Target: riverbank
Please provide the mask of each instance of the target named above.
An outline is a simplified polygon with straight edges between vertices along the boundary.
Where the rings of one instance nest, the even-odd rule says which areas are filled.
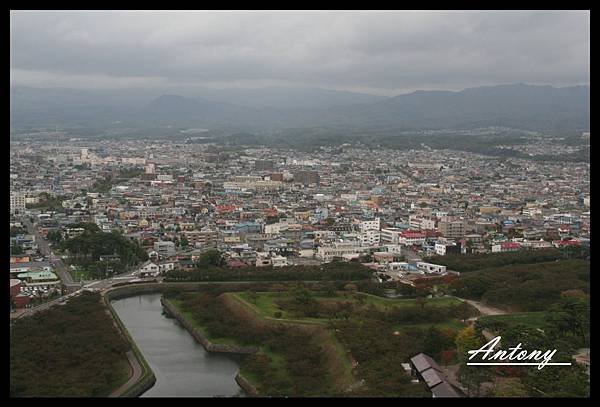
[[[253,346],[244,346],[225,344],[219,344],[211,342],[198,328],[194,326],[193,322],[189,321],[170,301],[162,297],[161,299],[161,303],[173,317],[177,319],[182,325],[192,336],[199,343],[209,352],[222,353],[242,354],[244,355],[256,353],[259,349]]]
[[[109,311],[121,334],[128,343],[137,362],[137,367],[135,362],[130,360],[132,364],[132,374],[128,381],[121,387],[115,390],[111,395],[113,397],[138,397],[154,386],[156,378],[153,372],[133,339],[114,309],[110,303],[119,288],[102,293],[102,300]],[[136,376],[139,379],[135,380]]]
[[[235,379],[236,383],[242,388],[247,395],[252,396],[256,396],[258,395],[258,391],[255,386],[254,386],[245,378],[244,378],[240,373],[236,374]]]

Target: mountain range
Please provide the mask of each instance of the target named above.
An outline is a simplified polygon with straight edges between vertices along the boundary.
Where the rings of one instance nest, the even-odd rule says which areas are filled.
[[[409,130],[498,126],[535,130],[589,130],[590,110],[590,85],[563,87],[512,84],[471,88],[460,91],[417,91],[392,97],[377,96],[351,92],[309,88],[218,89],[201,88],[179,89],[175,94],[168,89],[140,90],[81,90],[58,88],[45,88],[11,87],[11,128],[76,124],[82,126],[113,126],[117,123],[123,126],[138,127],[173,126],[178,128],[193,127],[216,129],[268,130],[322,126],[354,129],[385,128],[405,129]]]

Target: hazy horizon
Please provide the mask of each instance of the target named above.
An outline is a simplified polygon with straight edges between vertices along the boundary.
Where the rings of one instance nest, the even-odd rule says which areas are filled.
[[[395,96],[421,90],[442,90],[459,91],[467,88],[520,83],[559,87],[589,85],[590,11],[527,12],[523,11],[464,11],[444,12],[422,11],[350,12],[223,12],[202,11],[184,12],[59,12],[11,11],[11,86],[92,90],[130,89],[157,90],[229,89],[294,88],[315,88],[383,96]]]

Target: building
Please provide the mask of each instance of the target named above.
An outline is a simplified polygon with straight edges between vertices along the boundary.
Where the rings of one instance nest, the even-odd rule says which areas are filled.
[[[30,271],[28,272],[17,274],[17,278],[21,280],[24,284],[23,291],[29,291],[48,290],[55,287],[59,287],[61,283],[57,276],[53,272],[45,271]]]
[[[417,245],[421,245],[425,243],[426,235],[425,233],[413,231],[403,231],[399,237],[398,243],[404,245],[408,246]]]
[[[461,254],[461,246],[456,244],[457,243],[449,243],[445,242],[447,243],[436,243],[434,249],[436,254],[442,256],[444,256],[448,254]]]
[[[30,297],[22,292],[23,283],[18,279],[10,279],[10,289],[11,311],[13,307],[18,309],[23,308],[30,302]]]
[[[384,244],[386,243],[391,244],[397,245],[399,244],[400,236],[404,230],[403,229],[395,228],[382,228],[381,231],[381,243]]]
[[[152,277],[156,277],[160,275],[160,270],[159,266],[154,263],[150,261],[147,261],[141,265],[139,269],[139,275],[141,278]]]
[[[417,269],[418,269],[427,273],[429,273],[442,274],[440,275],[446,274],[446,266],[422,262],[417,262],[416,265]]]
[[[361,241],[361,245],[366,246],[380,245],[380,237],[381,235],[379,231],[377,230],[372,229],[368,229],[359,235],[359,240]]]
[[[10,196],[10,213],[13,214],[21,214],[25,212],[26,206],[26,199],[24,195],[20,194],[15,194],[11,193]]]
[[[462,238],[465,234],[466,226],[465,222],[461,221],[442,221],[438,223],[438,229],[442,236],[449,239],[458,239]]]
[[[320,178],[318,171],[295,171],[293,174],[293,178],[294,182],[306,185],[315,184],[319,184]]]
[[[215,230],[202,230],[200,231],[184,231],[183,235],[188,241],[188,245],[198,247],[200,247],[214,244],[218,238],[218,232]]]
[[[350,254],[361,253],[365,251],[364,247],[359,246],[354,243],[350,242],[337,242],[330,244],[317,247],[317,252],[316,257],[323,261],[330,261],[336,258],[342,258],[342,256],[346,254]]]
[[[374,230],[379,231],[381,227],[381,222],[380,218],[375,218],[374,220],[364,221],[366,220],[361,221],[359,227],[362,233],[363,232],[370,230]]]
[[[503,243],[492,245],[492,253],[505,252],[518,251],[521,249],[521,245],[519,243],[513,242],[503,242]]]
[[[420,380],[425,382],[428,388],[431,392],[433,398],[442,397],[462,397],[458,390],[451,385],[446,375],[437,363],[430,357],[424,353],[420,353],[410,359],[411,373]]]
[[[176,252],[175,243],[171,241],[159,241],[154,243],[154,250],[161,256],[170,256],[175,254]]]
[[[436,220],[431,218],[418,216],[414,215],[410,215],[409,220],[410,228],[420,230],[428,230],[435,229],[436,224]]]
[[[254,169],[257,171],[265,171],[272,170],[274,166],[274,162],[271,160],[256,160],[254,164]]]

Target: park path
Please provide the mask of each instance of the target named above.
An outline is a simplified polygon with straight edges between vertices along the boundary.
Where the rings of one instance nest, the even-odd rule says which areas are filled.
[[[478,318],[482,316],[495,315],[504,315],[509,313],[505,311],[494,307],[492,307],[484,304],[480,302],[471,300],[461,299],[477,309],[481,315],[469,318],[467,321],[470,323],[474,323]],[[496,336],[489,331],[483,328],[482,334],[488,341],[494,338]]]
[[[123,393],[140,379],[142,374],[142,369],[137,359],[132,351],[128,351],[126,354],[130,365],[132,369],[132,375],[129,380],[117,389],[110,394],[109,397],[120,397]]]
[[[469,300],[462,299],[474,307],[477,308],[481,315],[477,317],[470,318],[469,320],[475,320],[481,316],[494,315],[504,315],[509,313],[505,311],[494,307],[489,306],[477,301]]]

